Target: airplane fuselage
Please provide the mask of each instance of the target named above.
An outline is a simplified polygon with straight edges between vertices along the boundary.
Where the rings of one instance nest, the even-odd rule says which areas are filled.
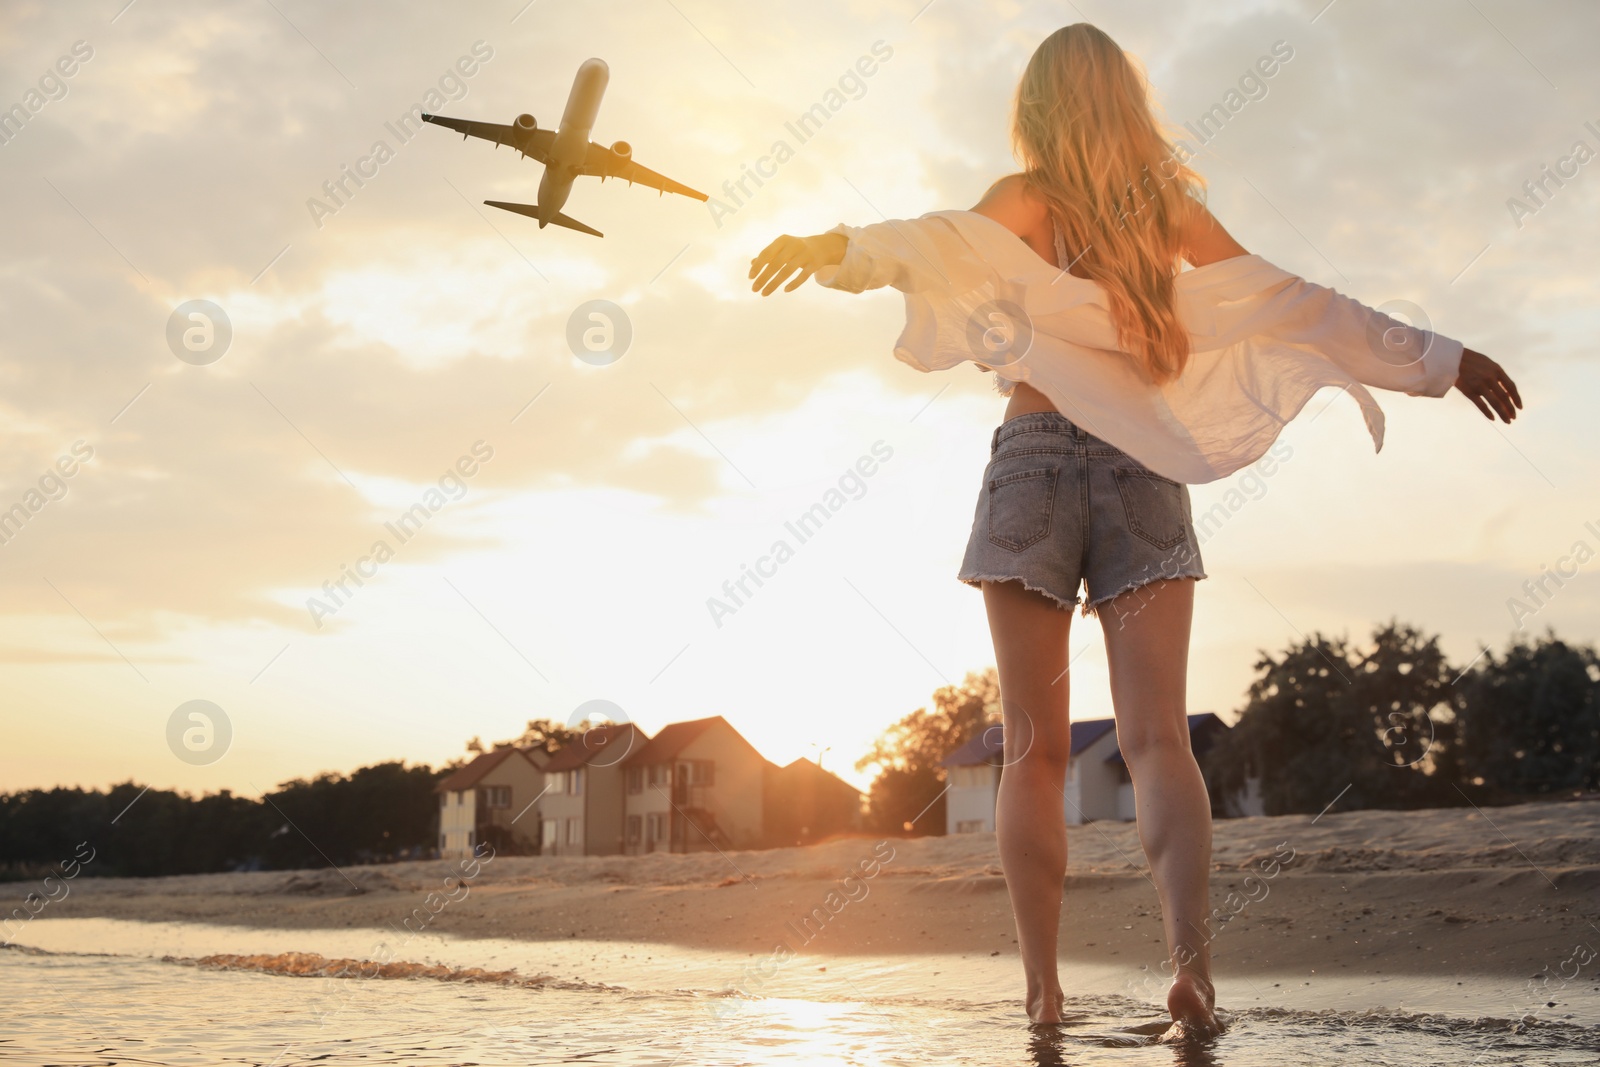
[[[603,60],[591,58],[581,65],[574,79],[538,190],[539,223],[542,228],[559,212],[569,196],[572,185],[587,157],[590,136],[609,78],[609,68]]]
[[[634,161],[632,147],[626,140],[616,140],[607,148],[589,140],[609,81],[609,68],[602,59],[590,58],[578,66],[559,125],[541,127],[532,113],[521,113],[509,124],[421,113],[422,122],[437,124],[466,137],[475,137],[508,147],[543,165],[536,203],[517,203],[486,199],[483,204],[537,220],[541,230],[550,224],[600,237],[605,233],[562,212],[577,177],[590,175],[602,181],[611,178],[705,201],[708,196]]]

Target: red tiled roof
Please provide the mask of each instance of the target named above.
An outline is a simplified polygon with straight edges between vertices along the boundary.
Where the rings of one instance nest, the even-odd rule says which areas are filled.
[[[832,772],[827,771],[812,760],[804,757],[799,757],[776,771],[779,775],[790,780],[801,779],[826,782],[829,787],[841,787],[859,795],[860,791]]]
[[[647,736],[632,723],[607,723],[587,730],[575,740],[557,751],[543,769],[548,774],[579,768],[599,758],[601,766],[612,766],[646,746]]]
[[[722,716],[714,716],[706,718],[670,724],[666,726],[640,750],[629,757],[627,761],[628,766],[665,763],[677,756],[682,749],[699,737],[710,727],[719,723],[733,730]],[[745,740],[734,731],[736,737]]]
[[[538,763],[526,752],[511,745],[481,754],[435,786],[435,792],[440,793],[466,790],[472,788],[487,775],[514,754],[521,756],[537,769]]]

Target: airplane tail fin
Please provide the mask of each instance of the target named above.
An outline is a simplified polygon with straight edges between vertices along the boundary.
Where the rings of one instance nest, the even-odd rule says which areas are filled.
[[[550,222],[563,227],[587,233],[597,237],[603,237],[603,233],[558,211],[550,218]],[[496,201],[483,201],[487,205],[540,220],[539,206]]]

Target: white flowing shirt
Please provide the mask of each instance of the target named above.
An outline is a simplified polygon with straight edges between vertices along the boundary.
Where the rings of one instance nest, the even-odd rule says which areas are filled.
[[[836,226],[849,242],[842,262],[815,272],[818,284],[850,293],[890,285],[904,293],[907,320],[893,351],[898,359],[924,372],[945,370],[967,360],[993,368],[1001,378],[1034,386],[1065,416],[1160,474],[1183,483],[1204,483],[1225,477],[1261,457],[1314,393],[1327,385],[1343,389],[1357,399],[1376,450],[1381,449],[1385,416],[1365,385],[1421,396],[1442,397],[1457,380],[1462,343],[1404,323],[1343,295],[1283,270],[1253,254],[1179,272],[1174,279],[1177,316],[1190,333],[1191,353],[1183,374],[1163,386],[1150,384],[1118,344],[1104,288],[1052,266],[1002,223],[974,211],[950,210],[860,227]]]

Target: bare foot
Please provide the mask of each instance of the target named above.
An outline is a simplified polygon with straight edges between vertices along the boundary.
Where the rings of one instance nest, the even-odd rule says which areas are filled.
[[[1027,996],[1026,1005],[1030,1021],[1036,1024],[1057,1024],[1063,1021],[1064,1013],[1064,993],[1057,989],[1047,993],[1042,991],[1030,991]]]
[[[1170,989],[1167,1000],[1169,1013],[1174,1021],[1164,1038],[1164,1042],[1210,1038],[1220,1034],[1223,1028],[1216,1016],[1214,1008],[1214,991],[1210,984],[1189,973],[1179,973]]]

